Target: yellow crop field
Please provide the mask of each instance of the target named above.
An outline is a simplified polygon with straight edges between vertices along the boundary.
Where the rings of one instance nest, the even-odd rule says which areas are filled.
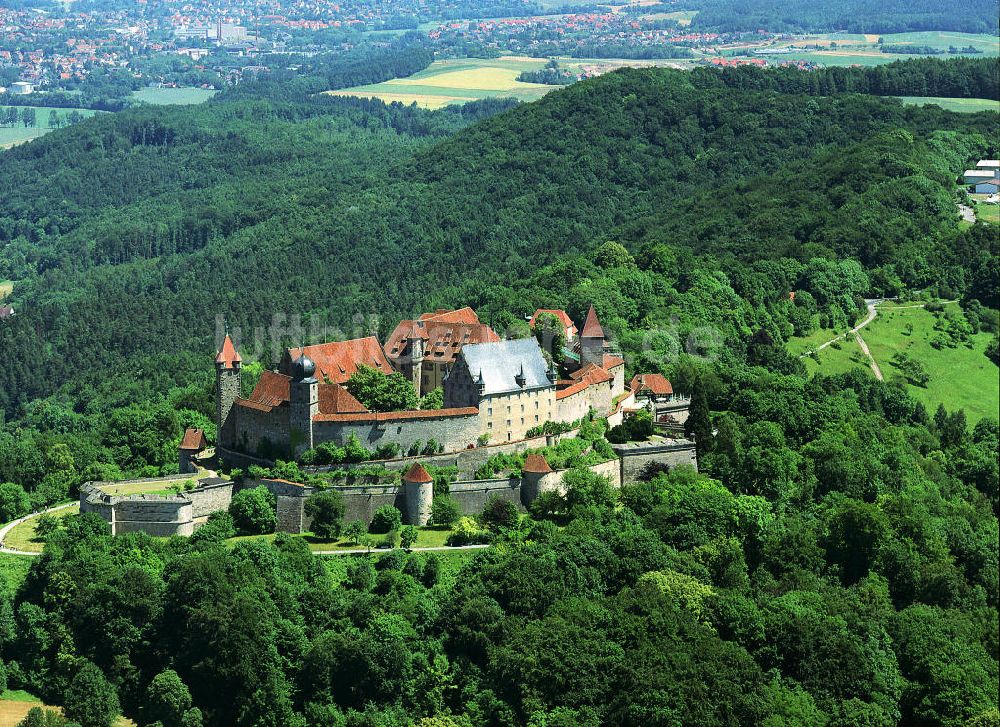
[[[431,85],[444,88],[464,89],[488,91],[503,91],[537,87],[537,84],[530,84],[517,81],[518,71],[509,68],[483,67],[452,71],[416,78],[395,79],[394,84],[402,86],[411,85]]]

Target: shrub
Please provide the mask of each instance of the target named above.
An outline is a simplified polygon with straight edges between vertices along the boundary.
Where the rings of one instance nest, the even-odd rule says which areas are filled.
[[[420,454],[421,450],[421,441],[417,440],[412,443],[409,448],[407,452],[408,456],[415,456]]]
[[[355,520],[350,522],[344,527],[343,532],[348,541],[357,544],[361,544],[367,532],[367,528],[365,524],[362,520]]]
[[[318,537],[328,540],[334,539],[340,535],[345,508],[344,500],[340,492],[333,490],[326,490],[314,494],[307,499],[304,506],[305,514],[312,518],[312,530]]]
[[[275,498],[263,485],[255,488],[243,490],[233,496],[229,508],[235,526],[240,533],[249,535],[266,534],[274,532],[276,524]]]
[[[415,544],[419,536],[419,531],[414,525],[405,525],[400,532],[400,543],[402,548],[408,550]]]
[[[378,508],[375,512],[371,523],[369,527],[369,532],[376,534],[387,533],[393,530],[397,530],[401,527],[402,519],[400,511],[392,505],[385,505]]]
[[[451,526],[458,520],[461,515],[460,509],[456,501],[450,497],[445,495],[436,497],[432,501],[431,520],[432,524],[436,526]]]
[[[482,529],[474,518],[464,517],[460,518],[455,526],[454,532],[449,535],[446,544],[450,546],[457,546],[482,543],[487,543],[491,540],[489,531]]]
[[[206,542],[220,542],[236,535],[236,529],[232,515],[226,511],[218,511],[210,514],[206,522],[191,536],[191,543]]]
[[[397,529],[393,529],[386,533],[379,546],[382,548],[394,549],[399,547],[400,543],[400,531]]]
[[[398,457],[400,453],[400,445],[394,442],[392,443],[384,444],[376,449],[375,456],[376,459],[394,459]]]
[[[520,517],[516,506],[511,502],[497,495],[491,495],[479,518],[480,522],[492,531],[496,532],[503,528],[513,528],[518,524]]]

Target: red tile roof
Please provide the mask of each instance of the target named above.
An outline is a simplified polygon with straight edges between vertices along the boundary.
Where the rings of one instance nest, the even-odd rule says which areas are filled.
[[[264,370],[249,400],[237,400],[236,404],[263,411],[268,411],[289,401],[290,397],[291,377],[272,371]],[[318,403],[320,413],[332,415],[350,413],[362,413],[367,411],[365,407],[343,387],[338,384],[318,384]]]
[[[337,384],[322,384],[318,386],[319,402],[319,411],[323,414],[354,413],[367,412],[366,407],[360,402],[346,389],[342,386]]]
[[[560,400],[584,391],[591,386],[602,384],[613,380],[613,376],[606,370],[593,364],[585,364],[584,366],[570,374],[573,383],[566,387],[556,392],[556,399]]]
[[[267,406],[277,406],[290,399],[290,384],[291,380],[289,376],[268,370],[264,370],[250,397],[250,400]]]
[[[545,458],[540,454],[529,454],[526,458],[521,471],[525,473],[542,474],[554,471]]]
[[[315,363],[319,374],[317,378],[337,384],[342,384],[349,380],[362,364],[378,370],[387,375],[391,374],[394,370],[385,355],[378,341],[374,336],[364,338],[332,342],[297,348],[288,349],[282,359],[280,368],[283,373],[290,374],[292,363],[303,353]]]
[[[669,395],[673,393],[672,386],[669,380],[661,374],[641,374],[633,377],[630,383],[630,388],[634,394],[636,394],[648,392],[655,395]]]
[[[378,412],[339,413],[333,414],[321,413],[313,417],[313,421],[320,422],[345,422],[350,421],[359,422],[404,421],[417,419],[446,418],[478,415],[479,410],[475,407],[465,407],[433,410],[420,410],[389,412]]]
[[[476,312],[467,307],[456,311],[439,311],[422,315],[418,320],[402,320],[389,337],[384,348],[386,356],[391,360],[395,361],[409,354],[409,339],[420,338],[424,343],[424,360],[449,364],[454,362],[462,347],[467,344],[499,342],[501,338],[487,325],[480,323]]]
[[[623,358],[609,354],[604,354],[602,363],[605,370],[608,370],[616,368],[620,366],[624,366],[625,362]]]
[[[195,428],[188,428],[185,432],[182,440],[178,449],[189,451],[200,451],[206,448],[208,444],[204,434],[203,430]]]
[[[232,368],[234,363],[241,362],[242,358],[237,351],[230,336],[227,333],[221,348],[216,357],[216,364],[224,364],[224,368]]]
[[[414,463],[404,476],[403,479],[406,481],[416,483],[426,483],[433,482],[433,478],[420,463]]]
[[[589,338],[605,338],[605,334],[597,315],[594,307],[591,303],[584,325],[582,336]]]

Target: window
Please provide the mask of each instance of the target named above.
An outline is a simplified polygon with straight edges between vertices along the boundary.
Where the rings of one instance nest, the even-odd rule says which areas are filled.
[[[493,412],[493,409],[491,405],[489,408],[488,406],[488,415],[491,416],[492,416]]]
[[[536,400],[535,403],[535,409],[537,410],[539,407],[539,401]]]
[[[521,404],[521,412],[523,413],[525,410],[525,405],[523,404]]]
[[[521,417],[520,421],[521,425],[524,425],[525,421],[524,417]]]
[[[509,428],[511,425],[511,421],[512,420],[508,419],[506,421],[506,426]]]
[[[534,421],[537,423],[539,420],[539,416],[536,414],[534,417]]]
[[[493,427],[493,423],[492,422],[488,422],[487,424],[487,428],[490,429],[494,428]]]

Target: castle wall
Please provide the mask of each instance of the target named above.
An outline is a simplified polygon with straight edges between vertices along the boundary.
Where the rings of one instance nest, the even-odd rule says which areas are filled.
[[[192,506],[190,500],[183,496],[165,497],[149,495],[140,495],[126,498],[113,498],[114,513],[113,534],[118,535],[133,532],[142,532],[154,536],[168,537],[175,535],[190,536],[193,532]]]
[[[411,419],[393,419],[378,422],[364,421],[332,422],[320,421],[314,422],[314,443],[331,442],[343,445],[352,434],[367,448],[374,449],[392,443],[399,445],[401,452],[405,454],[416,441],[425,444],[432,438],[447,451],[462,450],[476,443],[479,433],[478,417],[474,414],[453,416],[427,417],[423,416]]]
[[[520,510],[524,510],[521,495],[521,480],[516,478],[467,481],[456,481],[450,485],[449,494],[457,503],[465,515],[474,515],[480,513],[491,498],[496,496],[514,503]]]
[[[214,512],[228,509],[233,494],[234,486],[231,481],[221,483],[202,486],[183,494],[192,502],[192,518],[198,518],[206,517]]]
[[[695,443],[687,440],[675,440],[669,444],[643,443],[629,443],[621,445],[614,445],[613,449],[620,458],[620,482],[624,484],[633,483],[639,481],[646,467],[653,463],[662,463],[672,467],[680,465],[690,465],[697,468]]]
[[[262,450],[262,443],[269,442],[271,448],[270,457],[277,457],[288,452],[290,444],[289,433],[289,406],[278,406],[269,411],[263,411],[246,406],[236,405],[233,410],[235,417],[235,447],[242,451],[261,456],[267,456],[266,445]]]

